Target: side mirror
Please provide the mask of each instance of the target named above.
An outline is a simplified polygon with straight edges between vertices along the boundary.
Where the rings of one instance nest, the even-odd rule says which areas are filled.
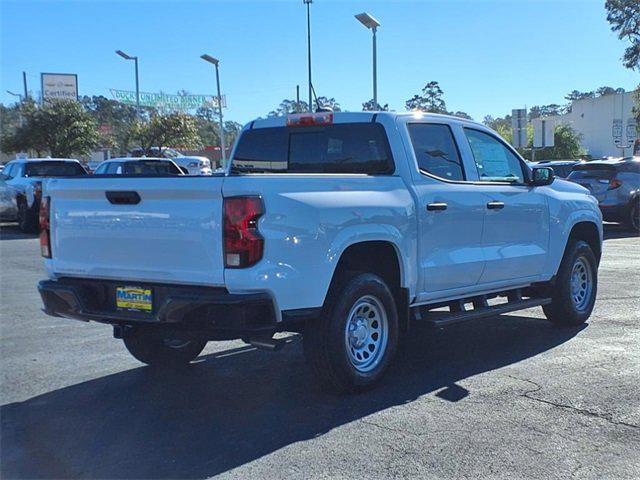
[[[533,168],[532,173],[532,179],[531,184],[534,186],[541,186],[550,185],[555,180],[555,175],[553,169],[548,167],[542,167],[538,168]]]

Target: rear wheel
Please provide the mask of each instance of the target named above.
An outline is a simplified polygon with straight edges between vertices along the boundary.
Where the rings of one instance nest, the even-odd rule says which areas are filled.
[[[24,233],[38,233],[38,216],[35,214],[34,209],[30,209],[24,199],[20,199],[18,202],[18,223],[20,230]]]
[[[323,388],[337,392],[360,391],[373,386],[385,373],[395,352],[398,339],[398,318],[394,298],[385,282],[378,276],[367,273],[352,273],[343,276],[328,297],[324,317],[308,324],[303,337],[305,355]]]
[[[174,334],[170,335],[163,334],[156,332],[150,332],[138,331],[126,336],[123,340],[126,348],[137,360],[148,365],[159,366],[168,366],[185,365],[197,358],[206,345],[207,340],[197,340],[185,335]]]
[[[571,241],[566,250],[553,288],[552,303],[543,307],[545,315],[550,321],[559,325],[572,326],[583,324],[589,317],[593,309],[597,292],[597,260],[589,245],[583,241]]]

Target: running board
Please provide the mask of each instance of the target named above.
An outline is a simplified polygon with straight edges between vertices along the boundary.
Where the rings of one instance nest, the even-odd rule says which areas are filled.
[[[447,312],[438,312],[434,311],[423,314],[423,322],[434,327],[442,327],[467,321],[494,316],[510,312],[546,305],[552,302],[550,298],[535,298],[533,299],[509,301],[509,302],[492,306],[477,308],[467,311],[459,311],[451,313]]]

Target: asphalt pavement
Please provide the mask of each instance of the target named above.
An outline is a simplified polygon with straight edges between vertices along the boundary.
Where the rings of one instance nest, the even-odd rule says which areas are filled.
[[[21,235],[13,225],[0,227],[0,477],[5,478],[206,478],[218,475],[224,478],[458,478],[640,478],[640,240],[617,226],[607,225],[597,304],[589,323],[579,328],[560,329],[545,321],[539,308],[437,330],[415,326],[382,385],[369,393],[341,398],[320,392],[305,364],[299,337],[292,336],[288,347],[278,353],[261,352],[240,342],[210,343],[199,361],[184,372],[159,373],[132,359],[109,326],[48,317],[42,313],[36,283],[45,276],[36,237]]]

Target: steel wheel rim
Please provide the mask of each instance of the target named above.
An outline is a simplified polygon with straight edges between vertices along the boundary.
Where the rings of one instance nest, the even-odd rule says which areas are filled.
[[[570,286],[572,299],[575,307],[578,311],[582,311],[586,309],[591,299],[593,288],[593,276],[590,264],[584,256],[580,256],[575,261],[572,269]]]
[[[345,345],[349,361],[356,370],[363,373],[369,372],[378,366],[385,354],[389,333],[387,314],[383,304],[379,299],[371,295],[366,295],[356,301],[349,312],[345,328]]]

